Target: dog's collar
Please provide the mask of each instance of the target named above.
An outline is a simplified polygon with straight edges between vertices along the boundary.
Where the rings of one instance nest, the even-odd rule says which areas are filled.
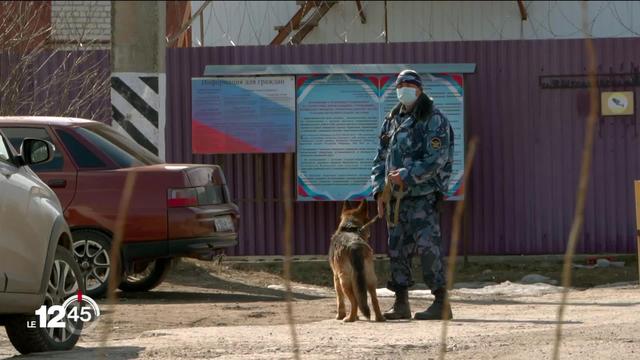
[[[340,227],[340,231],[343,232],[359,233],[361,231],[362,227],[363,226],[359,226],[350,221],[349,221]]]
[[[361,229],[362,228],[351,225],[345,225],[347,226],[343,226],[340,228],[340,232],[346,232],[359,233]]]

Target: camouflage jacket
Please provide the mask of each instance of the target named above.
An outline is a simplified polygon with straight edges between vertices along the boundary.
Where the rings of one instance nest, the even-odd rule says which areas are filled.
[[[390,171],[400,169],[400,174],[408,191],[408,196],[422,196],[437,192],[446,193],[451,175],[454,143],[453,132],[448,120],[433,104],[432,100],[422,93],[412,112],[403,114],[403,107],[399,103],[386,117],[382,126],[379,138],[380,140],[372,170],[373,194],[376,195],[384,189],[385,179]]]

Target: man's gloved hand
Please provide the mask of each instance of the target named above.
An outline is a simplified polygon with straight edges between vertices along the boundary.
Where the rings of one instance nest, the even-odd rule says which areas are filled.
[[[389,179],[394,185],[403,186],[405,185],[400,172],[403,169],[396,169],[398,170],[393,170],[389,172],[388,177]]]

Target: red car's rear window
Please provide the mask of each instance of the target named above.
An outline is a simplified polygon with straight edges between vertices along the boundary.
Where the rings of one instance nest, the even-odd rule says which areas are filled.
[[[84,126],[72,128],[73,132],[100,149],[100,150],[122,168],[149,165],[162,164],[162,160],[132,140],[121,134],[115,130],[103,124],[93,124]]]

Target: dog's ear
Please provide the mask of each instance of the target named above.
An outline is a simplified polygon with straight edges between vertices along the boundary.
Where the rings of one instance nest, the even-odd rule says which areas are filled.
[[[368,209],[366,200],[361,200],[361,201],[357,209],[357,212],[366,216],[368,212]]]
[[[349,210],[349,202],[346,200],[344,200],[342,207],[341,213],[344,213],[345,211]]]

